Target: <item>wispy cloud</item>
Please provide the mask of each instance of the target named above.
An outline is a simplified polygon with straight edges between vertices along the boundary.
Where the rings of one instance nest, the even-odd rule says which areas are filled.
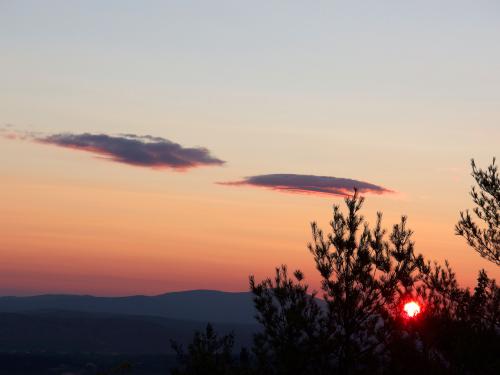
[[[341,196],[351,195],[355,188],[361,193],[382,194],[393,193],[393,191],[378,185],[352,179],[324,176],[293,174],[267,174],[263,175],[250,176],[238,181],[218,182],[223,185],[238,186],[244,185],[249,186],[266,188],[283,192]]]
[[[0,136],[3,138],[13,140],[20,140],[33,139],[33,133],[24,131],[20,131],[16,129],[15,129],[14,125],[10,124],[4,124],[0,125]]]
[[[29,140],[45,144],[76,150],[85,151],[112,161],[137,166],[159,169],[167,168],[180,171],[201,166],[224,165],[224,161],[213,156],[208,149],[201,147],[186,147],[164,138],[147,135],[142,136],[133,134],[127,134],[113,135],[84,133],[80,134],[68,133],[46,134],[22,132],[4,129],[3,134],[4,138]]]

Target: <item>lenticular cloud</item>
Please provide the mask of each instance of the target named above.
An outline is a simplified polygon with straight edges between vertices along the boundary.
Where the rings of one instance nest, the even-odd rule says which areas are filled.
[[[201,147],[188,148],[161,137],[141,136],[130,134],[115,136],[103,134],[94,134],[86,133],[80,134],[60,133],[46,136],[36,136],[35,140],[42,143],[72,149],[90,152],[116,162],[137,166],[156,168],[167,168],[179,170],[183,170],[202,166],[221,165],[226,162],[211,155],[208,149]]]
[[[266,188],[283,192],[326,195],[345,196],[351,194],[355,188],[361,193],[382,194],[393,193],[393,191],[377,185],[352,179],[324,176],[293,174],[268,174],[262,175],[251,176],[239,181],[220,182],[219,184],[226,185],[239,186],[243,185]]]

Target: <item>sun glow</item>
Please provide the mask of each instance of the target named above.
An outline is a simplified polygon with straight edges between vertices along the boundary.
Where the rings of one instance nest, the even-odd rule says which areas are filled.
[[[413,301],[412,301],[405,304],[403,309],[406,314],[409,318],[413,318],[417,316],[420,312],[420,308],[419,304]]]

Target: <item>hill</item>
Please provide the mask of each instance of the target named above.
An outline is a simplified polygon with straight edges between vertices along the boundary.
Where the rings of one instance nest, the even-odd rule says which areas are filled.
[[[251,294],[247,292],[236,293],[205,290],[192,290],[194,291],[175,292],[154,296],[100,297],[85,295],[43,295],[27,297],[0,297],[0,312],[8,312],[12,313],[29,312],[44,310],[55,310],[74,311],[94,313],[108,313],[120,315],[133,315],[156,316],[165,318],[201,322],[251,324],[255,323],[255,311],[253,306]]]
[[[186,346],[191,340],[195,330],[201,330],[205,329],[205,323],[148,316],[119,315],[102,313],[88,313],[61,311],[33,311],[24,313],[0,313],[0,352],[63,353],[136,354],[163,354],[172,353],[170,346],[170,340],[174,340]],[[250,345],[253,333],[258,329],[257,325],[233,324],[225,324],[219,323],[214,326],[220,334],[234,332],[236,336],[236,343],[237,347]]]

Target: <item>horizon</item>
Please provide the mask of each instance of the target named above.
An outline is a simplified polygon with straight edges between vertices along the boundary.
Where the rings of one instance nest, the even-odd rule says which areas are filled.
[[[414,233],[415,252],[441,264],[448,259],[462,287],[474,287],[479,269],[486,269],[490,278],[500,279],[500,269],[474,252],[454,231],[461,210],[472,209],[470,158],[485,169],[498,154],[500,134],[500,44],[500,3],[485,0],[472,3],[452,1],[401,4],[390,0],[366,5],[322,1],[315,4],[267,2],[258,6],[227,1],[142,4],[126,1],[35,2],[4,2],[0,4],[1,46],[0,138],[0,240],[0,296],[59,294],[106,296],[150,295],[197,290],[246,293],[250,274],[261,280],[273,274],[275,267],[286,264],[290,270],[301,269],[312,289],[320,290],[318,275],[306,245],[311,241],[310,222],[315,220],[326,233],[333,209],[355,186],[366,199],[362,214],[372,226],[379,210],[384,214],[383,227],[389,230],[405,214]]]
[[[50,296],[65,296],[86,297],[109,298],[115,298],[138,297],[158,297],[170,294],[176,294],[196,292],[222,293],[225,294],[251,294],[250,290],[246,291],[226,291],[210,289],[193,289],[191,290],[184,290],[170,291],[158,294],[144,294],[122,295],[104,295],[82,294],[67,293],[63,294],[56,294],[48,293],[50,294],[16,295],[0,295],[0,298],[7,298],[11,297],[16,298],[24,298]]]

